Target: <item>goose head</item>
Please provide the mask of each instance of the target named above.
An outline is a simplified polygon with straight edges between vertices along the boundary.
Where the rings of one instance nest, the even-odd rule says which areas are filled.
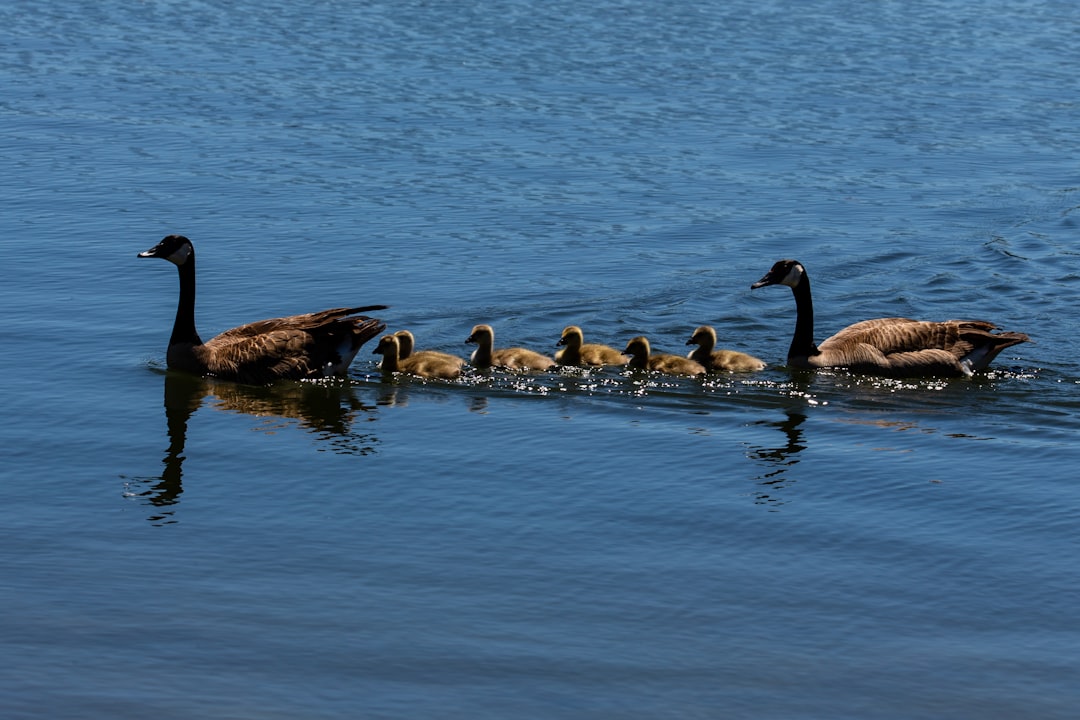
[[[805,270],[799,261],[789,259],[777,261],[773,266],[760,280],[751,285],[751,290],[771,285],[786,285],[794,289],[800,284],[805,277]]]
[[[194,256],[194,249],[189,239],[184,236],[175,234],[167,236],[151,249],[137,255],[141,258],[162,258],[178,266],[182,266]]]
[[[583,331],[577,326],[567,326],[563,331],[560,339],[557,343],[557,346],[577,347],[580,348],[583,343]]]

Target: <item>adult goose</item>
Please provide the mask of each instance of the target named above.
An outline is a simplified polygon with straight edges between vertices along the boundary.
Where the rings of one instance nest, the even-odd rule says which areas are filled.
[[[801,263],[789,259],[776,262],[762,279],[751,285],[752,289],[773,285],[786,285],[793,290],[797,311],[796,326],[787,359],[789,365],[806,369],[841,368],[863,373],[904,377],[933,376],[968,376],[985,369],[1003,349],[1030,340],[1026,334],[1015,332],[992,333],[996,326],[988,322],[973,320],[955,320],[940,322],[919,321],[907,318],[885,318],[862,321],[847,327],[818,345],[814,344],[813,308],[809,278]]]
[[[710,326],[698,326],[685,345],[698,345],[699,347],[689,353],[687,357],[703,365],[709,372],[754,372],[762,370],[765,366],[764,362],[757,358],[748,354],[731,350],[714,350],[717,340],[716,330]]]
[[[549,370],[556,364],[553,359],[540,353],[525,348],[517,347],[498,349],[493,349],[494,341],[494,331],[490,325],[481,324],[474,326],[465,342],[478,345],[469,358],[474,367],[484,369],[494,367],[503,367],[514,370]]]
[[[668,374],[696,376],[706,374],[706,368],[701,364],[688,358],[670,354],[653,354],[648,339],[641,335],[630,340],[624,352],[632,357],[628,365],[631,369],[646,370],[651,370]]]
[[[563,331],[560,339],[556,344],[564,348],[556,352],[555,359],[558,364],[572,366],[619,366],[626,365],[630,358],[614,348],[602,344],[588,343],[583,343],[583,332],[579,326],[567,326]]]
[[[191,241],[182,235],[168,235],[152,248],[137,255],[143,258],[162,258],[176,265],[179,273],[180,291],[178,306],[166,356],[168,368],[250,384],[267,384],[280,379],[309,379],[344,374],[362,345],[386,328],[381,321],[357,313],[385,309],[385,305],[330,309],[319,312],[264,320],[232,328],[203,343],[196,330],[194,317],[196,284],[195,253]]]
[[[457,357],[441,353],[433,353],[422,352],[413,354],[405,358],[400,357],[400,335],[396,333],[392,335],[383,335],[372,354],[383,354],[381,370],[386,373],[401,372],[408,373],[425,378],[434,378],[453,379],[460,376],[462,366],[464,361]]]

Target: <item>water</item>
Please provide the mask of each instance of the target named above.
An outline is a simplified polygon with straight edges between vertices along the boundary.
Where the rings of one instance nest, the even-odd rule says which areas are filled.
[[[1070,54],[1080,13],[1072,3],[651,2],[323,3],[109,2],[8,3],[0,11],[5,210],[0,218],[4,420],[0,421],[0,712],[5,718],[700,717],[793,718],[1066,718],[1075,715],[1080,628],[1076,618],[1080,375],[1073,324],[1077,286],[1077,79]],[[715,324],[722,344],[769,360],[766,372],[704,380],[631,378],[613,371],[474,378],[462,383],[382,381],[366,346],[345,381],[254,389],[166,374],[163,355],[177,295],[173,268],[134,257],[172,231],[191,236],[200,254],[198,323],[204,337],[246,321],[346,304],[388,303],[387,323],[415,331],[420,345],[461,353],[473,323],[493,323],[498,343],[552,351],[564,324],[582,324],[587,339],[617,344],[644,332],[660,350],[678,352],[696,324]],[[1006,351],[986,378],[901,382],[787,371],[782,364],[795,317],[789,291],[747,289],[779,257],[798,257],[814,279],[819,339],[855,320],[878,316],[986,318],[1036,341]]]

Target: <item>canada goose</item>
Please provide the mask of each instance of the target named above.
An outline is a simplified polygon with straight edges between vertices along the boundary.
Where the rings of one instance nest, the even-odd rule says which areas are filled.
[[[382,331],[386,327],[380,320],[356,314],[362,312],[385,309],[385,305],[330,309],[315,313],[263,320],[228,330],[203,343],[196,330],[194,317],[196,284],[195,255],[192,244],[185,236],[169,235],[148,251],[139,253],[137,257],[164,258],[177,266],[180,280],[180,297],[166,356],[168,368],[250,384],[267,384],[276,380],[315,378],[345,373],[362,344]]]
[[[614,348],[599,344],[583,344],[583,333],[579,326],[568,326],[563,330],[561,338],[558,342],[557,346],[566,346],[555,353],[555,359],[558,364],[577,366],[583,365],[600,366],[619,366],[626,365],[631,359]]]
[[[414,357],[419,357],[436,358],[443,362],[449,363],[456,362],[459,368],[465,365],[465,360],[452,354],[429,350],[425,350],[415,351],[415,337],[409,330],[403,329],[395,332],[394,334],[398,339],[399,346],[398,355],[399,360],[403,360]]]
[[[471,365],[478,368],[503,367],[511,369],[536,370],[549,370],[556,364],[553,359],[537,352],[523,348],[518,347],[493,350],[494,338],[494,331],[490,325],[482,324],[475,326],[465,342],[477,345],[470,358]]]
[[[372,354],[383,354],[381,368],[383,372],[401,372],[413,374],[425,378],[434,378],[453,379],[460,376],[463,361],[456,357],[447,355],[443,357],[433,354],[419,353],[404,359],[399,357],[400,345],[400,336],[396,335],[383,335]]]
[[[642,335],[629,340],[624,352],[632,357],[628,366],[635,369],[646,369],[669,374],[686,375],[694,376],[706,373],[706,368],[701,364],[691,359],[669,354],[651,354],[650,344],[647,338]]]
[[[802,368],[845,368],[858,372],[899,376],[969,376],[986,368],[1003,349],[1030,340],[1026,334],[1015,332],[992,333],[996,326],[988,322],[957,320],[941,322],[918,321],[906,318],[885,318],[863,321],[849,326],[816,346],[813,341],[814,326],[810,283],[804,267],[796,260],[782,260],[775,263],[762,279],[751,285],[751,289],[780,284],[790,286],[795,297],[797,312],[796,325],[787,360],[789,365]]]
[[[765,366],[764,362],[755,357],[745,353],[729,350],[714,350],[717,339],[715,329],[710,326],[699,326],[687,341],[685,345],[699,345],[697,349],[690,352],[687,357],[705,366],[708,371],[745,372],[754,372],[762,370]]]

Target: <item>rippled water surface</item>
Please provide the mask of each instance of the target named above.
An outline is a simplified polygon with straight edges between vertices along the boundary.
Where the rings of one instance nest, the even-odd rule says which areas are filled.
[[[7,718],[797,718],[1072,718],[1080,704],[1078,409],[1079,82],[1073,60],[1080,10],[1069,2],[651,2],[108,2],[12,2],[0,8],[0,62],[4,214],[0,214],[3,418],[0,422],[0,716]],[[581,324],[588,340],[618,345],[645,333],[659,351],[682,353],[695,325],[715,325],[722,345],[766,359],[766,371],[693,380],[614,372],[476,373],[457,383],[381,377],[368,344],[343,380],[257,388],[166,373],[163,362],[178,291],[173,266],[134,257],[170,232],[189,235],[200,253],[198,323],[204,338],[246,321],[349,304],[388,303],[387,325],[414,331],[420,345],[465,355],[472,324],[492,323],[497,343],[552,352],[564,325]],[[748,289],[778,258],[799,258],[814,280],[818,340],[856,320],[881,316],[985,319],[1032,336],[975,379],[902,381],[790,370],[783,365],[795,311],[786,288]]]

